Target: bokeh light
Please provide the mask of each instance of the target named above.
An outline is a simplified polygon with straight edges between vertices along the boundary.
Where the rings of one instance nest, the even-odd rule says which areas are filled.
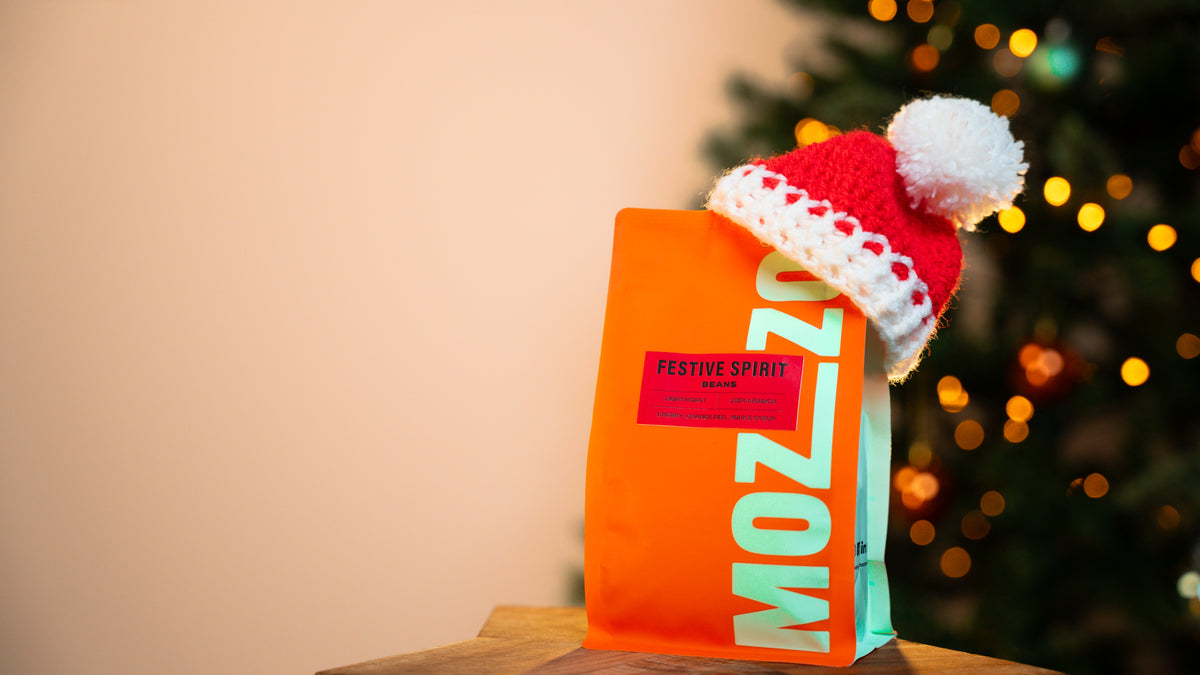
[[[998,220],[1000,225],[1003,230],[1009,233],[1015,233],[1020,231],[1026,223],[1026,217],[1023,211],[1015,206],[1001,210],[998,215]]]
[[[896,472],[893,478],[893,485],[901,495],[901,501],[906,508],[913,510],[921,508],[925,503],[934,499],[940,491],[940,483],[936,476],[926,471],[921,471],[912,466],[905,466]]]
[[[1086,203],[1080,207],[1077,217],[1077,221],[1081,229],[1090,232],[1094,231],[1100,227],[1104,221],[1105,215],[1104,209],[1100,205],[1093,203]]]
[[[961,422],[956,426],[954,436],[956,444],[962,449],[970,451],[976,449],[982,444],[985,435],[984,430],[981,424],[974,420],[969,419]]]
[[[1200,356],[1200,337],[1190,333],[1184,333],[1177,339],[1176,346],[1177,353],[1184,359],[1191,359]]]
[[[1200,258],[1196,258],[1193,262],[1190,268],[1191,274],[1195,281],[1200,282]]]
[[[927,520],[917,520],[910,528],[910,538],[916,545],[923,546],[930,544],[934,540],[936,533],[935,527]]]
[[[1146,362],[1140,358],[1134,357],[1130,357],[1124,361],[1120,369],[1120,375],[1123,381],[1130,386],[1139,386],[1143,384],[1147,381],[1150,374],[1150,370]]]
[[[1180,521],[1180,515],[1177,509],[1169,505],[1164,505],[1156,511],[1156,521],[1159,527],[1166,530],[1173,529],[1179,525]]]
[[[1016,114],[1020,106],[1020,98],[1012,89],[1001,89],[994,94],[991,100],[991,107],[994,113],[1001,116],[1010,117]]]
[[[1009,49],[1015,55],[1022,58],[1027,57],[1033,53],[1037,46],[1038,39],[1036,34],[1032,30],[1026,29],[1019,29],[1010,36],[1009,43]]]
[[[961,522],[961,531],[966,538],[973,540],[978,540],[984,538],[990,531],[991,526],[990,522],[984,514],[978,510],[972,510],[965,515]]]
[[[913,442],[910,446],[908,453],[908,459],[910,464],[919,469],[925,469],[929,467],[933,460],[933,452],[928,442],[919,440]]]
[[[962,393],[963,389],[961,382],[957,377],[948,375],[940,378],[936,386],[938,396],[940,400],[952,400],[958,397]]]
[[[1181,146],[1178,156],[1179,161],[1182,166],[1189,170],[1194,170],[1200,168],[1200,152],[1198,152],[1189,144]]]
[[[1028,343],[1018,353],[1018,362],[1025,371],[1026,380],[1032,385],[1040,387],[1044,385],[1063,370],[1066,361],[1059,352],[1052,348],[1045,348],[1034,343]]]
[[[923,23],[927,22],[933,17],[934,11],[933,3],[929,0],[909,0],[906,6],[906,12],[910,19],[917,23]]]
[[[952,45],[954,36],[953,29],[946,25],[939,24],[932,27],[929,31],[926,38],[927,43],[940,51],[946,51]]]
[[[1028,343],[1021,348],[1018,353],[1018,362],[1022,367],[1027,369],[1031,367],[1040,356],[1043,350],[1041,346],[1034,343]]]
[[[1033,406],[1029,399],[1023,396],[1017,395],[1010,398],[1006,404],[1006,414],[1013,420],[1022,422],[1026,422],[1032,417],[1034,410]]]
[[[995,517],[1003,513],[1006,506],[1006,502],[1003,496],[998,491],[992,490],[985,493],[980,500],[980,510],[987,516]]]
[[[1129,176],[1122,174],[1115,174],[1106,181],[1106,191],[1109,196],[1117,200],[1123,200],[1132,192],[1132,181]]]
[[[952,547],[944,552],[940,561],[940,568],[944,575],[951,578],[960,578],[966,575],[969,571],[971,567],[971,558],[968,552],[964,549],[960,547]]]
[[[1098,473],[1092,473],[1085,478],[1083,482],[1083,488],[1086,495],[1091,498],[1100,498],[1107,494],[1109,490],[1109,482],[1104,476]]]
[[[806,72],[801,71],[792,74],[788,77],[787,84],[788,89],[793,96],[800,100],[805,100],[813,93],[815,86],[815,81],[812,75]]]
[[[895,0],[871,0],[868,4],[868,11],[871,17],[877,20],[886,22],[891,20],[896,16],[898,8]]]
[[[1046,50],[1046,60],[1050,74],[1057,81],[1073,79],[1081,69],[1082,59],[1079,54],[1073,47],[1066,45],[1056,45]]]
[[[1020,73],[1023,64],[1023,60],[1015,55],[1010,51],[1006,49],[996,50],[993,54],[993,67],[1000,76],[1007,77],[1013,77]]]
[[[1175,229],[1169,225],[1163,224],[1157,224],[1150,229],[1147,235],[1147,240],[1152,249],[1159,251],[1165,251],[1175,244],[1177,239],[1177,234]]]
[[[1070,199],[1071,189],[1070,183],[1064,178],[1055,176],[1050,178],[1045,182],[1043,191],[1044,197],[1048,203],[1054,206],[1059,206],[1066,203]]]
[[[969,396],[957,378],[953,376],[943,376],[937,384],[937,392],[940,405],[948,412],[955,413],[961,411],[969,403]]]
[[[901,494],[901,502],[908,510],[916,510],[921,508],[925,503],[914,493],[910,491],[906,491]]]
[[[1000,32],[996,26],[988,22],[977,27],[974,32],[974,39],[977,45],[983,49],[990,50],[998,45],[1000,38]]]
[[[911,492],[923,502],[931,501],[938,493],[940,489],[940,484],[936,477],[932,474],[927,472],[919,472],[913,479],[906,491]]]
[[[938,64],[940,59],[940,55],[937,49],[929,44],[922,44],[913,48],[909,55],[912,66],[917,72],[928,72],[933,70]]]
[[[1181,597],[1193,599],[1197,598],[1200,590],[1200,573],[1194,570],[1190,570],[1180,576],[1177,582],[1177,590]]]
[[[1026,422],[1010,419],[1005,422],[1003,429],[1003,435],[1006,440],[1011,443],[1019,443],[1025,440],[1029,434],[1029,429]]]
[[[794,132],[798,146],[802,147],[827,140],[837,134],[835,128],[829,126],[820,121],[810,117],[800,120],[796,126]]]

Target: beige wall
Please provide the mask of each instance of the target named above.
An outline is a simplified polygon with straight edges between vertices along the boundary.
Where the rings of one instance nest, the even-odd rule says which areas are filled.
[[[604,303],[612,217],[623,206],[686,208],[710,180],[696,150],[705,130],[734,119],[722,86],[734,67],[783,81],[785,47],[799,20],[771,0],[740,1],[168,3],[146,2],[5,2],[0,7],[0,669],[7,673],[300,673],[468,638],[497,603],[556,604],[566,599],[568,572],[580,563],[584,462]]]

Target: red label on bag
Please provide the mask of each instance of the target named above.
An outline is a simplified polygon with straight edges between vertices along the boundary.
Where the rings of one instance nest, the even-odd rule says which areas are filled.
[[[787,430],[796,430],[803,357],[796,355],[743,354],[690,354],[666,352],[646,352],[645,356],[637,420],[638,424],[690,427]]]

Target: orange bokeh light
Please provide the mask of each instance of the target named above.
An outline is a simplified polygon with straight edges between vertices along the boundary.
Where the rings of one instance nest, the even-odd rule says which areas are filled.
[[[961,520],[961,531],[966,538],[973,540],[978,540],[984,538],[990,531],[991,526],[990,522],[982,512],[977,510],[974,510],[967,513]]]
[[[982,443],[984,439],[984,430],[981,424],[977,421],[968,419],[958,424],[954,434],[956,444],[964,450],[973,450],[979,447]]]
[[[1104,476],[1098,473],[1092,473],[1084,479],[1083,486],[1085,494],[1092,498],[1099,498],[1104,496],[1109,490],[1109,482]]]
[[[1016,114],[1020,106],[1021,101],[1019,95],[1011,89],[1001,89],[994,94],[991,100],[991,107],[994,113],[1000,116],[1011,117]]]
[[[995,25],[986,23],[977,27],[974,32],[974,39],[977,45],[984,49],[992,49],[998,45],[1000,38],[1000,32]]]
[[[922,44],[913,48],[910,53],[910,62],[913,68],[919,72],[928,72],[936,68],[940,60],[940,55],[937,49],[929,44]]]
[[[891,20],[896,16],[898,9],[895,0],[871,0],[868,4],[868,11],[871,17],[879,21],[885,22]]]
[[[1029,434],[1029,428],[1026,422],[1010,419],[1005,422],[1003,429],[1003,435],[1006,440],[1011,443],[1019,443],[1025,440]]]
[[[943,553],[940,562],[941,571],[947,576],[951,578],[960,578],[968,573],[971,567],[971,558],[968,552],[964,549],[960,547],[952,547]]]
[[[933,3],[929,0],[909,0],[906,6],[906,11],[910,19],[917,23],[925,23],[932,19],[934,12],[934,8]]]
[[[980,510],[986,515],[993,517],[1000,515],[1005,510],[1006,502],[1003,496],[998,491],[992,490],[985,493],[980,500]]]
[[[1054,349],[1031,343],[1024,346],[1018,353],[1018,362],[1024,368],[1026,380],[1032,385],[1040,387],[1048,383],[1050,379],[1061,373],[1065,365],[1065,360],[1061,353]]]
[[[935,527],[927,520],[919,520],[910,527],[910,539],[916,544],[920,546],[925,546],[932,542],[936,533]]]

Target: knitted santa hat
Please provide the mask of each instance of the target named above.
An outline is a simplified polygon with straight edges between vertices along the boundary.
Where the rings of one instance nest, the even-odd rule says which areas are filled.
[[[885,364],[891,381],[901,381],[916,365],[960,279],[963,257],[955,229],[969,229],[989,214],[1009,206],[1024,184],[1023,143],[1013,140],[1006,118],[996,116],[984,105],[965,99],[935,97],[908,103],[894,116],[885,139],[867,131],[851,132],[774,157],[735,168],[721,178],[710,195],[707,207],[735,222],[854,301],[874,325],[885,345]]]

